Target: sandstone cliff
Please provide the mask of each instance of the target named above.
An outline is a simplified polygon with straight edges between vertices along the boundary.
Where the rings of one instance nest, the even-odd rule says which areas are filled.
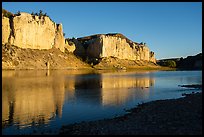
[[[63,29],[62,24],[57,24],[51,20],[48,16],[41,14],[30,14],[22,12],[15,14],[13,14],[5,10],[2,10],[2,45],[9,45],[16,46],[20,48],[26,49],[25,51],[15,48],[17,47],[12,47],[14,51],[20,50],[22,55],[24,51],[29,53],[31,49],[36,52],[31,54],[40,54],[39,58],[40,57],[44,57],[47,52],[51,52],[55,53],[54,50],[58,49],[67,54],[64,56],[70,56],[74,54],[82,58],[82,60],[89,64],[93,67],[98,64],[98,67],[106,66],[106,58],[112,58],[113,63],[109,62],[109,66],[113,65],[111,66],[118,68],[124,68],[130,65],[133,66],[147,66],[149,62],[151,66],[156,65],[156,61],[155,57],[154,52],[150,51],[148,47],[145,44],[133,42],[123,35],[119,33],[100,34],[79,38],[65,39],[63,33]],[[41,68],[46,69],[47,67],[46,63],[49,62],[51,56],[45,60],[39,59],[40,63],[38,62],[40,65],[35,64],[37,59],[30,57],[35,60],[29,60],[29,56],[31,55],[27,54],[19,60],[17,55],[13,56],[9,58],[10,53],[9,53],[2,57],[2,65],[4,69],[15,68],[19,69],[24,68]],[[58,61],[54,60],[53,63],[49,64],[53,69],[61,67],[55,63],[59,62],[63,64],[63,68],[68,68],[65,64],[69,64],[59,60],[61,59],[57,56],[53,58],[59,59]],[[2,46],[3,50],[4,48],[6,53],[10,51]],[[45,51],[39,52],[39,50],[43,50],[45,49],[50,51]],[[29,61],[33,62],[30,64],[24,64]],[[73,67],[76,62],[71,65]],[[118,62],[124,62],[122,64]],[[27,61],[24,58],[28,59]],[[2,49],[2,53],[4,52]],[[130,62],[126,62],[126,60]]]
[[[2,43],[7,43],[9,39],[10,33],[10,27],[9,18],[5,17],[2,16]]]
[[[26,13],[21,12],[19,15],[14,15],[9,17],[5,17],[2,13],[2,44],[8,43],[17,46],[21,48],[42,49],[50,49],[54,47],[59,48],[63,53],[64,51],[65,41],[63,35],[63,33],[62,24],[57,24],[52,21],[51,20],[48,16],[39,16],[33,15]]]
[[[134,60],[147,61],[151,62],[156,63],[154,52],[150,51],[148,47],[146,45],[133,42],[121,34],[115,33],[117,34],[101,34],[89,36],[88,37],[78,38],[78,41],[80,41],[85,49],[88,56],[96,58],[112,57],[116,57],[120,59]]]

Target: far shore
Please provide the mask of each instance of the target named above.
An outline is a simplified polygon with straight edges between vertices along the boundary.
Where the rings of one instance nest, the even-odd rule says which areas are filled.
[[[24,68],[20,69],[22,68],[2,68],[2,70],[114,70],[112,71],[117,70],[115,71],[119,70],[130,71],[140,70],[138,71],[143,70],[167,70],[168,72],[168,70],[172,71],[177,69],[175,68],[166,67],[158,66],[149,66],[151,67],[143,66],[134,66],[130,67],[126,67],[126,69],[119,69],[112,67],[95,68],[93,67],[86,67],[78,68],[74,67],[60,68],[44,69],[46,68],[38,69],[30,67]]]

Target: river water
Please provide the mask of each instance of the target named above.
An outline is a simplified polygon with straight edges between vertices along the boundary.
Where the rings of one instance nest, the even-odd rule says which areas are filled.
[[[142,103],[154,100],[177,98],[181,97],[182,93],[200,92],[200,90],[181,87],[177,85],[192,84],[202,84],[202,71],[133,71],[129,72],[123,71],[119,71],[115,72],[111,71],[99,71],[77,70],[37,70],[11,71],[2,71],[2,135],[13,134],[39,134],[43,133],[50,134],[56,134],[61,126],[78,122],[96,120],[107,118],[111,118],[128,113],[124,110],[134,107],[139,103]]]

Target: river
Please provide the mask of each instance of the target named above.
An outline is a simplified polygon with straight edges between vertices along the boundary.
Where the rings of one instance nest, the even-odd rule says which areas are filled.
[[[2,135],[25,134],[38,134],[43,133],[52,134],[56,134],[61,126],[83,121],[97,120],[107,118],[111,118],[125,114],[127,109],[134,107],[139,103],[142,103],[154,100],[177,98],[182,97],[182,93],[200,92],[200,90],[187,88],[178,86],[178,85],[191,84],[202,84],[202,71],[121,71],[102,71],[80,70],[15,70],[2,70]]]

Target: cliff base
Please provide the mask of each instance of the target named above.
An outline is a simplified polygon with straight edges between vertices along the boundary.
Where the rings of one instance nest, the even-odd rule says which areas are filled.
[[[124,70],[129,69],[157,69],[164,70],[168,70],[171,68],[163,67],[162,67],[158,65],[155,63],[147,61],[143,61],[139,60],[138,61],[132,60],[123,59],[119,59],[115,57],[105,57],[98,61],[99,63],[93,66],[93,68],[98,69],[120,69]]]
[[[13,45],[7,44],[2,44],[2,69],[76,69],[87,68],[91,69],[90,65],[86,63],[85,63],[78,58],[72,53],[64,53],[59,50],[60,49],[54,48],[47,50],[29,49],[24,49],[17,47]]]

